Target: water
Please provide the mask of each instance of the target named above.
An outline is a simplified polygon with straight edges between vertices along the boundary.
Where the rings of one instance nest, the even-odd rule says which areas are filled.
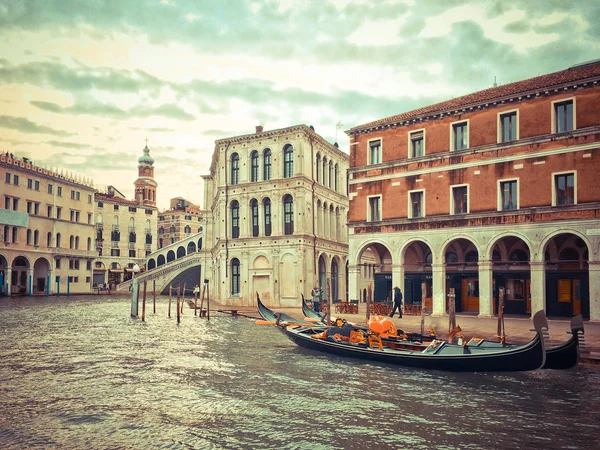
[[[501,448],[588,449],[600,433],[597,399],[600,393],[600,370],[583,366],[567,371],[543,371],[501,374],[459,374],[407,369],[328,356],[298,348],[271,326],[256,326],[252,320],[215,315],[209,321],[198,318],[186,307],[179,327],[174,317],[168,320],[166,299],[160,299],[155,316],[149,306],[146,323],[130,319],[127,298],[89,297],[0,299],[0,448],[5,449],[213,449],[265,448],[272,449],[397,449],[497,449]]]

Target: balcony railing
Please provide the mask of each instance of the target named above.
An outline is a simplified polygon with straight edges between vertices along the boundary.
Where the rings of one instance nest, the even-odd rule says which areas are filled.
[[[148,228],[145,229],[145,234],[147,235],[152,234],[152,230]]]
[[[96,248],[103,248],[103,241],[97,241],[96,244]]]
[[[103,230],[103,223],[97,223],[96,226],[97,230]]]
[[[120,231],[120,229],[119,225],[112,225],[112,231],[116,231],[116,232]]]
[[[120,242],[118,241],[112,241],[111,244],[111,248],[119,248],[119,246]]]
[[[136,229],[137,228],[129,226],[128,228],[128,232],[131,233],[135,233]]]
[[[128,248],[131,250],[134,250],[136,247],[136,243],[134,242],[129,242]]]

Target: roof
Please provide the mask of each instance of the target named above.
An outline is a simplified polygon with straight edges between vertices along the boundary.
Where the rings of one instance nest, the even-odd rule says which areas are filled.
[[[475,104],[489,102],[495,99],[517,95],[587,79],[600,77],[600,59],[587,63],[579,64],[564,70],[520,81],[486,89],[442,102],[357,126],[346,132],[351,135],[366,129],[421,117],[456,109]]]

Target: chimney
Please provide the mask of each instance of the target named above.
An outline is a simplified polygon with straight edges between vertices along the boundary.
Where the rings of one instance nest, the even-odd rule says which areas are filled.
[[[263,131],[263,126],[261,125],[257,125],[256,128],[256,134],[262,133]]]

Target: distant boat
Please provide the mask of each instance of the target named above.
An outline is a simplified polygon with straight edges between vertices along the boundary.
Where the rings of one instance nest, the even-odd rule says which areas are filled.
[[[545,363],[545,355],[543,329],[548,329],[548,323],[544,311],[539,311],[534,315],[533,322],[536,334],[528,344],[505,347],[486,347],[451,344],[441,341],[433,341],[429,346],[410,341],[395,341],[383,340],[374,335],[365,336],[366,343],[355,343],[337,338],[326,332],[331,330],[323,325],[315,325],[311,323],[297,323],[296,319],[272,311],[263,304],[257,294],[258,310],[262,317],[273,322],[284,335],[301,347],[339,356],[357,358],[411,367],[440,370],[470,372],[526,371],[541,368]]]

